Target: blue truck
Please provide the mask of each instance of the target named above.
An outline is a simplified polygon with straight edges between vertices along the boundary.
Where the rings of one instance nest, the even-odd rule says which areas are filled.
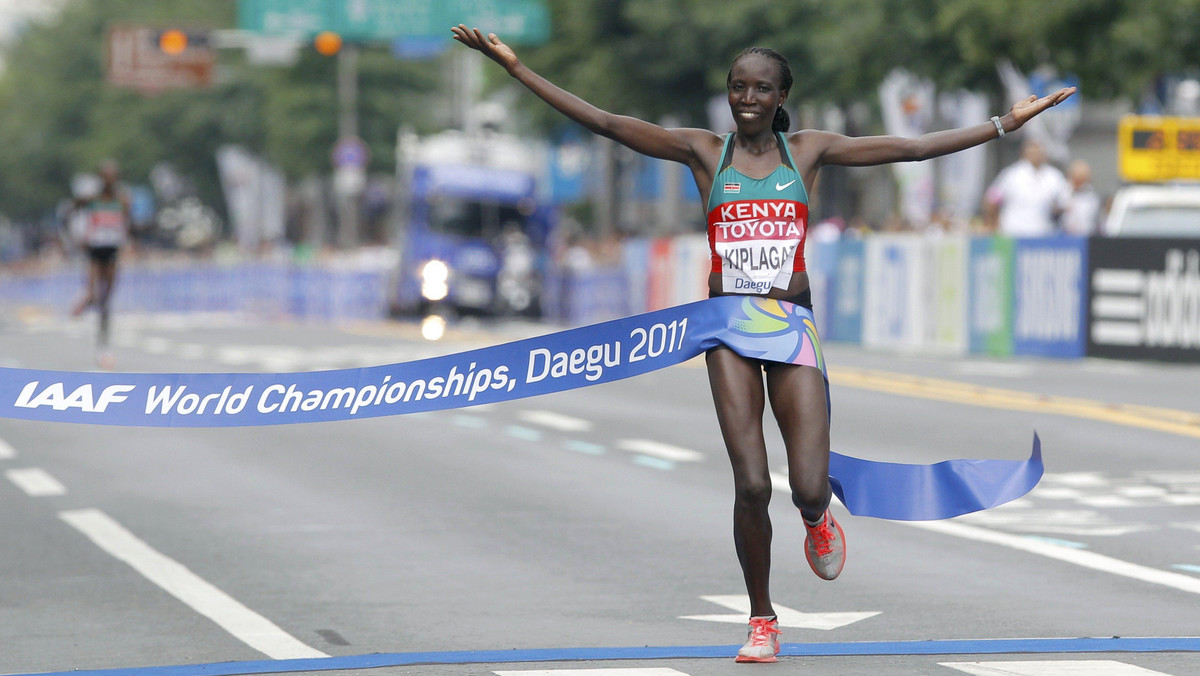
[[[408,189],[402,228],[397,238],[399,264],[392,303],[393,314],[410,316],[436,314],[499,316],[510,315],[539,316],[541,290],[547,247],[555,222],[555,211],[538,197],[538,159],[529,142],[497,134],[471,136],[457,132],[447,132],[424,140],[410,139],[403,150],[405,165],[401,180]]]

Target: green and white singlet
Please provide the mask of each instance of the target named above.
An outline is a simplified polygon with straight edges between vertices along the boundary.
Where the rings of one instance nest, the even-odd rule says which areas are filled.
[[[714,178],[707,205],[707,227],[713,273],[722,274],[722,288],[725,293],[766,294],[772,287],[788,289],[792,272],[805,271],[804,252],[808,218],[808,196],[783,134],[776,131],[781,163],[772,173],[761,179],[750,178],[732,167],[733,132],[726,137],[720,168]]]

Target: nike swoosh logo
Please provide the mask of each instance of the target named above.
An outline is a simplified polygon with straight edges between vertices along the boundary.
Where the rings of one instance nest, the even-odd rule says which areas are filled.
[[[785,184],[779,184],[777,181],[776,188],[777,191],[782,191],[796,182],[796,179],[794,179]]]

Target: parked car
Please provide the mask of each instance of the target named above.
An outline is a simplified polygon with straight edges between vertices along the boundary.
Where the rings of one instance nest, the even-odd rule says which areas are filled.
[[[1107,236],[1124,237],[1172,238],[1200,238],[1200,184],[1177,184],[1173,185],[1133,185],[1122,188],[1115,195],[1103,231]]]

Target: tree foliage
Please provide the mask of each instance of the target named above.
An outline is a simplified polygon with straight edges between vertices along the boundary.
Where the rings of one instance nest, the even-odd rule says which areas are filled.
[[[155,164],[166,161],[194,181],[199,192],[209,203],[221,203],[214,152],[222,144],[237,143],[266,156],[292,178],[329,170],[330,150],[337,137],[336,62],[307,48],[294,66],[265,67],[248,65],[239,50],[221,50],[216,84],[206,90],[170,90],[151,97],[106,85],[103,63],[106,28],[116,23],[232,29],[236,22],[236,0],[83,0],[71,3],[55,21],[30,27],[7,55],[7,66],[0,81],[0,212],[16,218],[36,218],[67,194],[71,175],[94,169],[102,158],[117,158],[127,179],[142,182]],[[397,128],[403,121],[425,130],[431,126],[427,105],[416,94],[434,87],[426,66],[399,62],[379,46],[366,46],[359,59],[360,134],[372,149],[378,168],[389,169]]]
[[[706,125],[706,101],[722,91],[730,62],[741,49],[753,45],[773,46],[789,58],[795,78],[791,103],[874,101],[877,84],[896,65],[932,79],[942,88],[963,87],[1000,94],[995,61],[1005,57],[1027,72],[1045,64],[1080,77],[1083,97],[1138,97],[1162,75],[1195,72],[1200,66],[1200,0],[640,0],[548,0],[552,11],[553,38],[544,46],[518,50],[523,59],[553,81],[607,109],[656,120],[670,114],[685,124]],[[105,29],[115,22],[229,28],[235,24],[237,0],[75,0],[54,22],[28,29],[7,55],[7,67],[0,78],[0,212],[19,218],[36,218],[65,194],[71,175],[114,156],[130,179],[142,181],[153,164],[166,160],[191,177],[210,202],[220,202],[213,151],[223,143],[238,143],[266,156],[293,178],[329,169],[329,150],[336,138],[335,62],[308,49],[293,67],[251,67],[236,50],[221,51],[219,83],[205,91],[171,91],[151,98],[105,85],[102,61]],[[396,128],[403,122],[427,132],[433,127],[441,80],[430,65],[399,62],[379,47],[365,47],[360,59],[360,133],[370,146],[377,169],[389,169]],[[528,106],[529,118],[562,121],[541,103]],[[510,83],[494,67],[488,71],[498,82]]]
[[[1091,98],[1138,97],[1162,75],[1200,69],[1200,0],[845,0],[741,0],[551,0],[555,37],[548,45],[521,53],[526,62],[550,79],[608,109],[653,117],[673,112],[692,124],[703,122],[705,101],[722,89],[731,60],[744,46],[770,46],[788,56],[795,79],[791,101],[843,103],[873,99],[876,86],[891,69],[900,65],[946,89],[962,87],[997,94],[1001,91],[996,71],[997,59],[1008,59],[1027,72],[1045,64],[1080,77],[1082,94]]]

